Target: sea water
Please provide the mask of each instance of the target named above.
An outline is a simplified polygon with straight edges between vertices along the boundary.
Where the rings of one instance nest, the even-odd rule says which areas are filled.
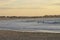
[[[6,20],[0,20],[0,30],[10,30],[8,29],[13,30],[17,30],[30,31],[37,31],[41,30],[45,31],[43,30],[50,31],[56,31],[60,32],[60,23],[52,23],[57,21],[60,22],[60,18],[41,18],[39,19],[14,19],[8,20],[10,19]],[[48,22],[52,21],[51,22],[51,23]]]

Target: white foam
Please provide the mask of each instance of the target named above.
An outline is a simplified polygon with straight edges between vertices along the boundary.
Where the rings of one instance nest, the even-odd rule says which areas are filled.
[[[44,30],[17,30],[7,29],[3,29],[6,30],[14,31],[21,32],[41,32],[52,33],[60,33],[60,31],[56,31]],[[2,29],[1,28],[1,30],[2,30]]]

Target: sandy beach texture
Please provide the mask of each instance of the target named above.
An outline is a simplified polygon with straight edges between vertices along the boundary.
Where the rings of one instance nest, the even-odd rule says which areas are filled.
[[[60,33],[52,33],[40,32],[22,32],[14,31],[4,30],[0,30],[0,40],[60,40]]]

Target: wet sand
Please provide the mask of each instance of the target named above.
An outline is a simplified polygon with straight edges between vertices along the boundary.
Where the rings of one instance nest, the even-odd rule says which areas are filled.
[[[16,31],[4,30],[0,30],[0,40],[60,40],[60,33],[53,33],[41,32],[20,32]]]

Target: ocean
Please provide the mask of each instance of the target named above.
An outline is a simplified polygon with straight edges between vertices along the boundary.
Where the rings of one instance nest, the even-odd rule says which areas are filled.
[[[14,19],[8,20],[10,19],[6,20],[0,20],[0,30],[14,30],[27,31],[33,31],[36,32],[34,31],[39,32],[40,30],[43,31],[41,30],[45,31],[56,32],[60,32],[60,18],[38,18],[40,19],[36,18],[38,19]]]

